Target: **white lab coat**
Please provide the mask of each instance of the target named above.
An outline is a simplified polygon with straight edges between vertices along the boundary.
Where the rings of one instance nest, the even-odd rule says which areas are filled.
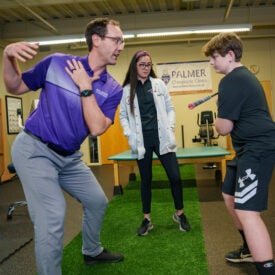
[[[155,78],[149,78],[152,84],[153,96],[157,112],[158,132],[160,142],[160,146],[159,150],[161,155],[170,152],[176,152],[177,146],[174,133],[175,119],[175,113],[173,105],[165,84],[162,80]],[[135,96],[134,101],[134,114],[131,114],[129,101],[130,95],[130,85],[126,85],[123,89],[123,94],[120,105],[120,121],[124,131],[124,134],[128,139],[129,144],[131,149],[131,153],[134,158],[140,159],[144,158],[145,151],[142,130],[142,125],[137,96]]]

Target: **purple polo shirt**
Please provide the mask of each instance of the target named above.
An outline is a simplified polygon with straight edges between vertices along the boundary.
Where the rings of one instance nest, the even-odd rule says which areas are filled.
[[[35,91],[41,88],[41,90],[38,107],[30,115],[25,123],[25,127],[35,135],[41,138],[44,142],[48,142],[54,144],[62,150],[71,152],[79,150],[81,144],[90,133],[86,125],[84,118],[79,90],[65,70],[67,65],[66,61],[74,58],[81,61],[88,74],[93,77],[93,72],[90,68],[88,62],[88,56],[83,57],[61,54],[53,54],[48,56],[38,63],[32,68],[22,74],[22,78],[29,89]],[[113,121],[117,107],[120,102],[122,95],[122,88],[112,76],[106,70],[100,75],[100,79],[93,82],[93,90],[98,104],[104,115]]]

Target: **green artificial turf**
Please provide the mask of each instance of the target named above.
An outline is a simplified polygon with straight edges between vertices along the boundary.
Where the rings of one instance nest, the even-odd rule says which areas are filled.
[[[124,261],[119,263],[107,264],[100,264],[89,266],[84,264],[81,252],[81,232],[64,248],[62,270],[62,274],[68,275],[97,274],[103,275],[108,274],[138,275],[147,274],[155,274],[160,275],[173,274],[197,274],[208,275],[208,270],[203,237],[200,211],[197,190],[195,186],[195,178],[193,165],[185,165],[180,167],[184,187],[183,192],[184,196],[185,212],[189,220],[191,227],[191,232],[181,232],[178,225],[171,219],[174,212],[173,202],[169,185],[166,175],[161,166],[154,166],[153,174],[152,197],[152,206],[151,217],[154,227],[147,236],[143,237],[136,236],[136,232],[142,220],[143,216],[141,210],[141,205],[139,187],[139,176],[136,182],[130,182],[124,189],[124,194],[114,197],[108,205],[101,232],[101,241],[103,246],[112,251],[121,253],[125,256]]]

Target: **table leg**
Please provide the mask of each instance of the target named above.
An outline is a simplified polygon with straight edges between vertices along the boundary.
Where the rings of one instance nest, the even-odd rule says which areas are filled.
[[[222,158],[221,165],[221,170],[222,178],[222,182],[223,184],[224,180],[226,172],[226,158],[224,158],[223,160]]]
[[[123,194],[123,190],[120,184],[119,183],[119,169],[118,162],[116,161],[114,161],[114,166],[113,164],[114,170],[114,195],[119,195]]]
[[[129,175],[129,181],[136,181],[136,175],[134,169],[135,166],[133,165],[131,166],[129,167],[131,167],[131,171]]]

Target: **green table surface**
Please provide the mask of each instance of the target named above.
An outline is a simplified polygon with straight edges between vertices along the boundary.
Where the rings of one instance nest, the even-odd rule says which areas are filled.
[[[212,157],[230,155],[230,152],[223,148],[224,147],[216,146],[202,146],[204,147],[184,148],[178,148],[177,152],[176,153],[177,158],[195,158]],[[129,160],[134,160],[136,159],[131,156],[131,152],[132,151],[128,150],[112,156],[107,159],[110,160],[114,160],[118,161]],[[158,158],[154,153],[153,158],[154,159],[158,159]]]

